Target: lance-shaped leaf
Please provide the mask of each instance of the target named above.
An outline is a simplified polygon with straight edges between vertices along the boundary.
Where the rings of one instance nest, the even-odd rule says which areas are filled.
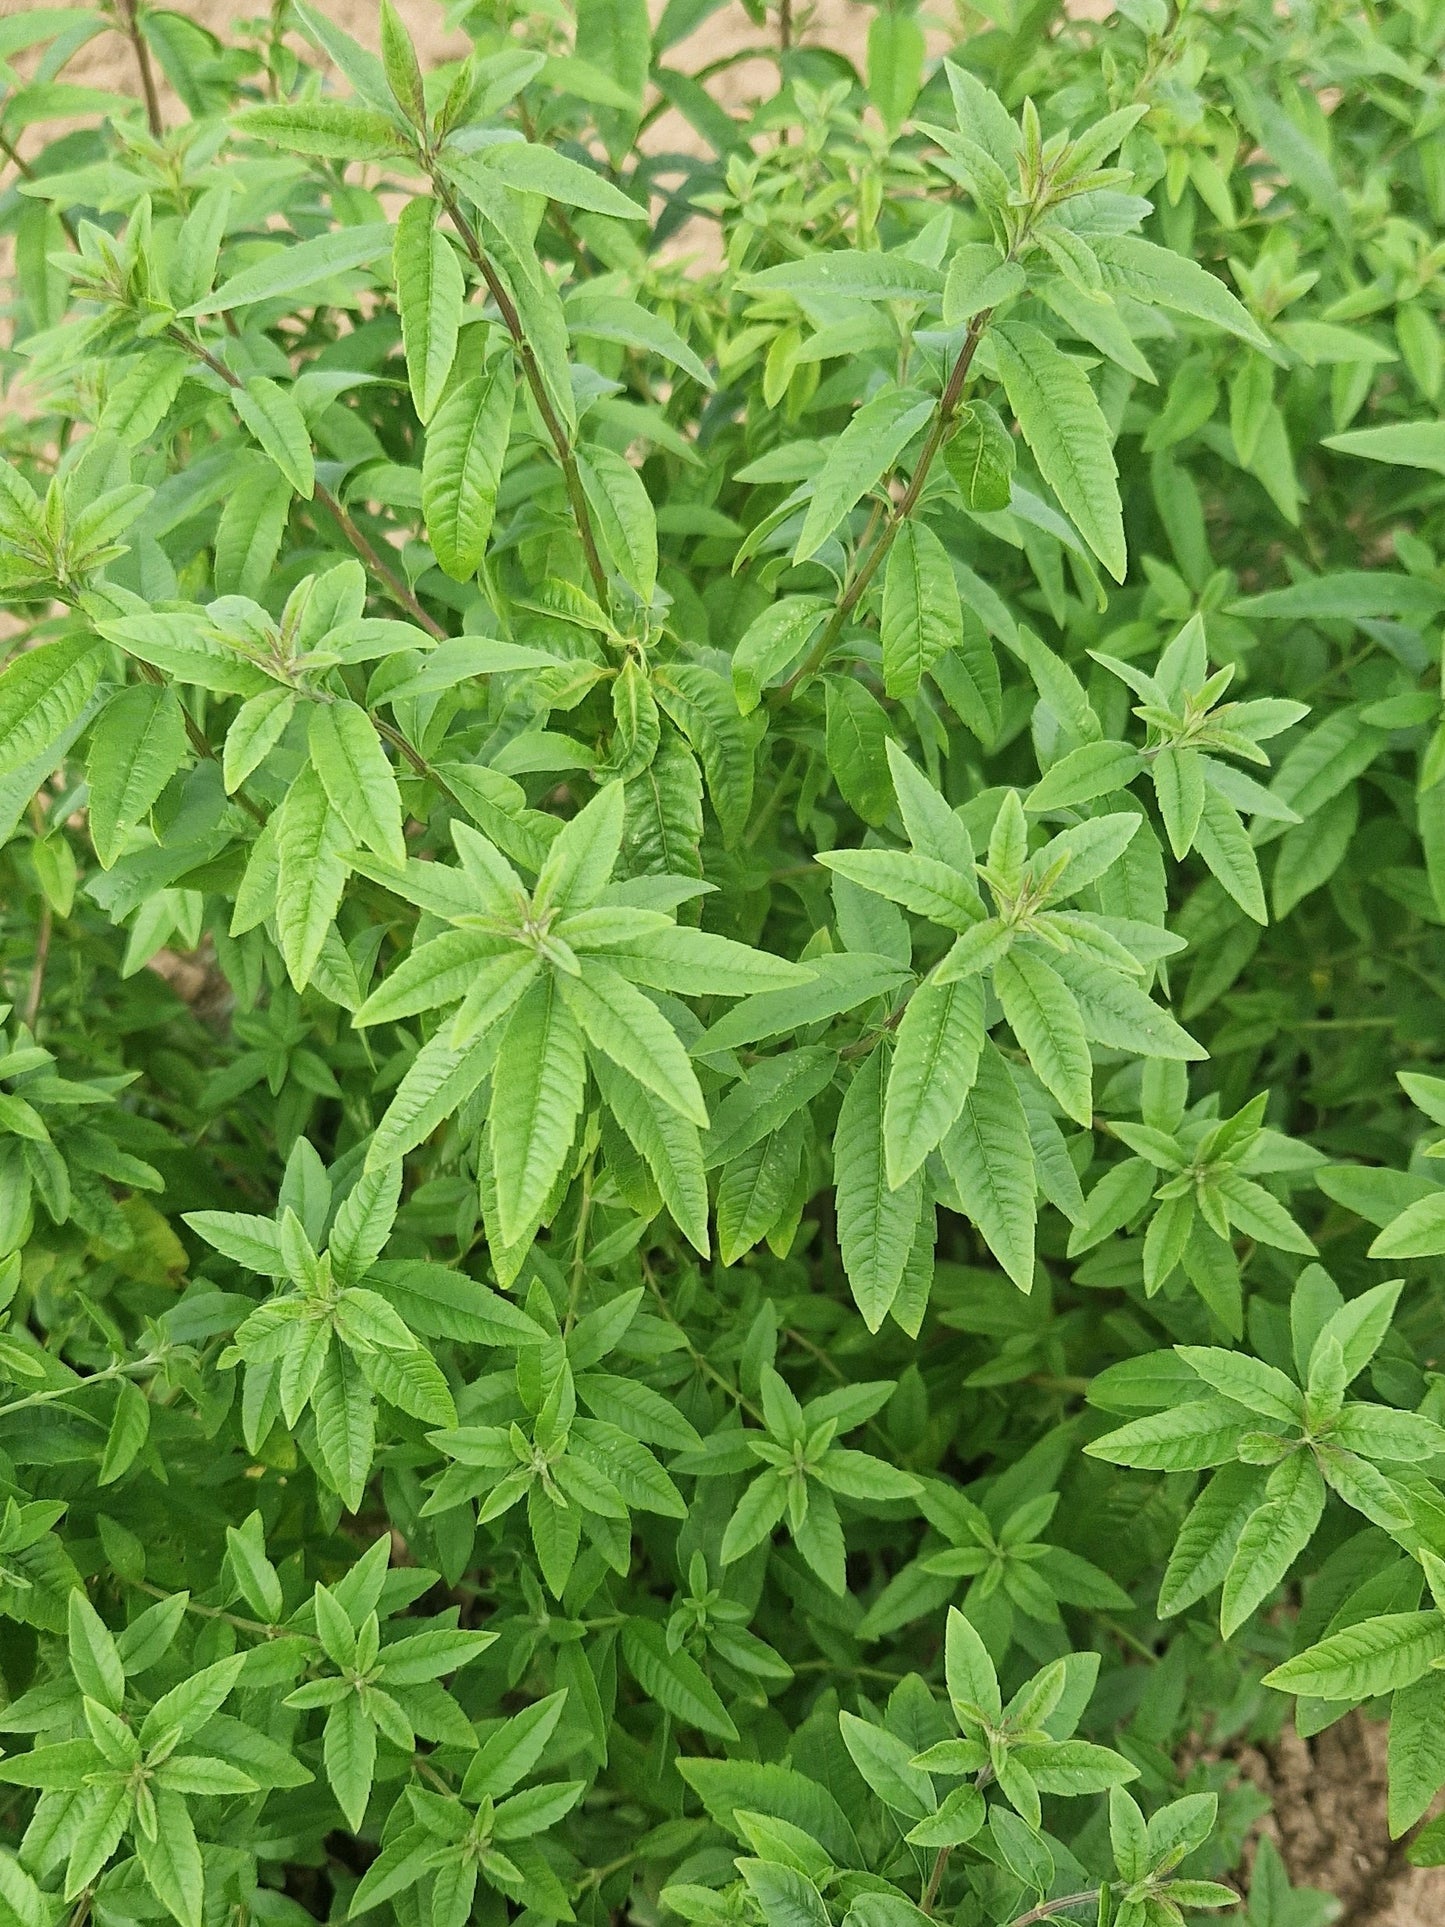
[[[485,373],[462,381],[445,396],[429,424],[422,467],[422,506],[433,551],[444,572],[460,582],[471,579],[485,556],[496,506],[497,491],[510,433],[515,389],[510,359],[504,355]]]
[[[899,1290],[912,1247],[920,1206],[920,1184],[916,1174],[894,1189],[889,1183],[885,1149],[886,1046],[875,1047],[854,1075],[840,1110],[834,1144],[834,1171],[840,1249],[853,1296],[870,1331],[879,1330]]]
[[[511,1245],[537,1218],[569,1151],[586,1083],[583,1035],[549,973],[529,989],[511,1016],[497,1055],[491,1115],[492,1164],[502,1239]]]
[[[438,228],[439,206],[427,196],[420,196],[406,203],[398,219],[393,247],[393,264],[409,383],[417,415],[424,424],[429,422],[445,387],[455,357],[465,294],[464,276],[453,247]]]
[[[1042,474],[1084,540],[1116,580],[1123,581],[1127,559],[1116,471],[1108,425],[1080,364],[1063,354],[1044,332],[1025,322],[999,323],[990,335],[1009,402]]]

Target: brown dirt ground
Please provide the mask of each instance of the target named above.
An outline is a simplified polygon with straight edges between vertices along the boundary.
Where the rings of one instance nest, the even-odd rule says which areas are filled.
[[[1390,1844],[1386,1823],[1385,1727],[1352,1716],[1308,1742],[1288,1733],[1270,1749],[1247,1749],[1238,1756],[1239,1771],[1271,1796],[1275,1809],[1262,1828],[1275,1839],[1294,1882],[1335,1893],[1344,1905],[1337,1927],[1445,1927],[1445,1869],[1421,1870],[1408,1866],[1401,1843]],[[871,9],[855,0],[821,0],[798,9],[799,38],[837,48],[862,66]],[[759,32],[734,3],[705,22],[669,59],[689,72],[759,42]],[[136,78],[129,48],[119,35],[104,35],[89,44],[68,68],[67,79],[135,93]],[[441,7],[428,0],[398,0],[425,61],[457,58],[466,50],[465,36],[445,30]],[[762,58],[732,65],[716,83],[726,103],[735,108],[771,88],[776,69]],[[378,10],[374,0],[325,0],[330,16],[364,42],[376,47]],[[253,10],[235,0],[179,0],[178,10],[223,35]],[[658,121],[651,144],[666,151],[686,151],[695,138],[679,118]],[[1098,19],[1109,11],[1108,0],[1075,0],[1076,11]],[[936,24],[929,36],[931,51],[940,51],[955,37]],[[27,9],[35,0],[0,0],[0,17]],[[165,100],[168,121],[180,117],[175,101]]]
[[[1386,1724],[1351,1715],[1306,1742],[1289,1729],[1268,1749],[1245,1748],[1234,1756],[1242,1776],[1266,1792],[1275,1805],[1259,1830],[1275,1840],[1294,1885],[1315,1887],[1336,1895],[1343,1905],[1335,1927],[1445,1927],[1445,1868],[1416,1869],[1405,1858],[1406,1841],[1389,1841],[1386,1813]]]

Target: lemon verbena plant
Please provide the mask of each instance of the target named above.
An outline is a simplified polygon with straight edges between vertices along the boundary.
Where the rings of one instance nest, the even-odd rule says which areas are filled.
[[[1322,0],[1124,0],[1101,20],[996,0],[927,20],[905,0],[866,15],[866,45],[781,0],[732,21],[713,0],[458,1],[445,20],[383,0],[358,40],[323,0],[281,0],[227,37],[142,0],[0,18],[7,409],[0,430],[0,976],[0,1927],[688,1924],[698,1927],[1170,1927],[1248,1901],[1253,1927],[1324,1927],[1335,1907],[1246,1843],[1268,1800],[1230,1762],[1241,1743],[1388,1717],[1389,1829],[1422,1864],[1444,1858],[1445,1656],[1445,1014],[1445,422],[1445,8]]]

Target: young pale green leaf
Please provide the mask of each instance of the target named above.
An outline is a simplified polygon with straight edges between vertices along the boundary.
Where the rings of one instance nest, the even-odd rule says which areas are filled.
[[[393,267],[410,388],[417,415],[423,424],[429,423],[442,395],[455,358],[465,295],[465,280],[454,250],[437,225],[440,210],[435,202],[425,196],[408,201],[398,218],[393,245]]]

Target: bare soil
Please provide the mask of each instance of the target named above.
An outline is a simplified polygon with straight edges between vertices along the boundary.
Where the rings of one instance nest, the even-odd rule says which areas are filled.
[[[1274,1839],[1294,1884],[1315,1887],[1336,1895],[1343,1905],[1335,1927],[1445,1927],[1445,1868],[1416,1869],[1405,1858],[1406,1841],[1389,1841],[1386,1811],[1386,1725],[1352,1715],[1306,1742],[1287,1730],[1270,1749],[1244,1749],[1236,1758],[1242,1775],[1268,1794],[1275,1806],[1259,1830]]]

